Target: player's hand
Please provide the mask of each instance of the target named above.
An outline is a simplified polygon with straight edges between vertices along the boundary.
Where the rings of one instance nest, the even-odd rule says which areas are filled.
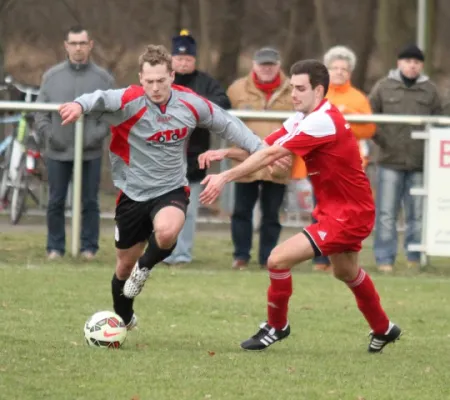
[[[210,174],[212,175],[207,175],[201,183],[203,185],[207,185],[203,191],[200,195],[200,201],[204,204],[211,204],[218,198],[226,183],[225,179],[222,174]]]
[[[81,106],[79,103],[73,102],[69,102],[71,103],[66,103],[62,104],[59,108],[59,112],[62,119],[62,125],[66,125],[74,122],[78,120],[78,119],[81,115],[83,111]]]
[[[291,155],[287,155],[275,161],[271,166],[272,167],[277,167],[282,170],[287,171],[289,171],[292,166],[292,157]]]
[[[216,161],[222,161],[226,156],[226,149],[220,149],[216,150],[209,150],[203,153],[198,156],[198,160],[199,168],[201,169],[210,168],[211,164],[211,162]]]

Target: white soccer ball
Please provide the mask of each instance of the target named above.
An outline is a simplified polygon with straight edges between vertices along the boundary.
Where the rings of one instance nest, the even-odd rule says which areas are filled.
[[[112,311],[102,311],[94,314],[86,321],[84,328],[84,334],[86,342],[89,346],[107,348],[119,348],[124,342],[127,336],[127,328],[121,317]]]

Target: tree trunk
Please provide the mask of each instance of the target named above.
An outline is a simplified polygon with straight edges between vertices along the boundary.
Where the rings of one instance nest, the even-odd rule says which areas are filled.
[[[5,30],[6,30],[3,24],[2,18],[0,18],[0,83],[4,83],[5,73],[5,57],[4,53],[5,49],[5,37],[7,36]],[[16,0],[0,0],[0,16],[6,16],[7,14],[12,8]],[[0,96],[4,96],[1,93]]]
[[[324,53],[330,48],[332,44],[331,40],[329,24],[326,17],[326,8],[325,4],[323,0],[314,0],[314,4],[316,15],[317,27],[322,47],[322,52]]]
[[[224,87],[228,87],[237,77],[239,60],[239,55],[241,51],[242,22],[244,14],[242,9],[245,9],[245,1],[241,0],[228,0],[226,3],[222,21],[219,43],[220,55],[216,71],[215,76]]]
[[[288,31],[283,51],[283,64],[287,72],[289,71],[291,65],[304,57],[304,47],[301,43],[301,39],[305,36],[307,32],[311,27],[312,23],[314,20],[314,8],[312,0],[304,1],[306,0],[290,0],[290,7],[288,27]]]
[[[390,0],[379,0],[377,31],[377,43],[378,47],[385,71],[395,67],[398,52],[402,47],[415,41],[415,33],[416,3],[409,0],[398,0],[394,2]]]
[[[368,62],[374,46],[375,25],[377,0],[367,0],[361,3],[362,9],[359,15],[360,15],[356,24],[354,25],[355,29],[354,34],[355,32],[354,50],[358,57],[358,61],[355,69],[352,75],[352,83],[357,87],[363,89],[366,77]]]
[[[210,16],[210,5],[209,0],[199,0],[199,11],[200,33],[200,41],[201,45],[199,51],[199,69],[206,71],[210,71],[211,65],[211,46],[209,29],[208,24]]]
[[[184,0],[176,0],[176,6],[174,11],[175,17],[175,29],[177,35],[184,27],[183,26],[183,8]]]
[[[3,84],[5,79],[5,44],[6,30],[2,23],[2,19],[0,17],[0,84]],[[0,15],[6,15],[7,11],[11,9],[14,3],[14,0],[0,0]],[[9,100],[9,95],[8,91],[0,91],[0,100]],[[4,139],[5,135],[5,125],[0,123],[0,141]]]

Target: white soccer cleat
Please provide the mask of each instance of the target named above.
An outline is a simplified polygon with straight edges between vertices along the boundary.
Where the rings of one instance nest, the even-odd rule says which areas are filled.
[[[130,299],[135,298],[141,291],[144,285],[150,274],[150,270],[147,268],[139,268],[137,262],[132,271],[130,277],[126,281],[124,286],[123,291],[124,296]]]
[[[138,323],[138,319],[136,315],[137,314],[133,314],[131,321],[126,325],[127,330],[130,331],[136,328],[137,328]]]

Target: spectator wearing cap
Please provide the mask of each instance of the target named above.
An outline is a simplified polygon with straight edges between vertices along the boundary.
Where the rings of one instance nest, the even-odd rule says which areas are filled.
[[[396,261],[398,236],[396,226],[401,204],[403,204],[406,227],[404,245],[409,267],[419,267],[420,253],[407,251],[409,244],[420,243],[422,226],[422,199],[418,196],[411,196],[410,188],[423,186],[423,174],[424,145],[422,141],[412,139],[411,134],[413,126],[405,124],[379,124],[373,140],[379,147],[379,155],[377,165],[376,222],[374,248],[375,259],[380,271],[391,272]],[[423,72],[424,54],[416,45],[406,46],[398,55],[397,69],[389,71],[388,76],[377,82],[369,96],[373,112],[377,114],[438,115],[442,113],[442,105],[435,85]]]
[[[281,230],[279,215],[289,177],[273,177],[268,169],[250,175],[235,184],[235,198],[231,224],[234,249],[232,265],[234,269],[244,269],[248,266],[252,246],[253,226],[253,211],[258,199],[261,206],[261,223],[259,231],[259,242],[258,261],[261,267],[266,267],[268,257],[271,251],[277,244]],[[293,110],[289,80],[281,70],[281,61],[279,52],[274,48],[264,47],[255,52],[253,59],[253,67],[248,75],[239,79],[232,83],[227,92],[231,101],[232,109],[256,110],[289,111]],[[263,139],[275,130],[280,128],[280,121],[246,119],[246,124],[254,133]],[[292,174],[293,178],[300,179],[306,175],[303,159],[295,159]]]
[[[190,138],[187,149],[187,158],[188,166],[187,173],[190,189],[190,203],[187,212],[185,224],[178,238],[177,245],[171,256],[163,261],[167,264],[183,264],[192,262],[192,251],[195,234],[201,187],[200,183],[206,175],[206,171],[199,169],[198,156],[210,148],[210,134],[207,129],[196,128]],[[226,93],[219,82],[206,73],[198,70],[196,66],[197,48],[196,41],[187,30],[182,30],[179,35],[172,37],[172,66],[175,73],[174,84],[185,86],[219,106],[225,109],[230,109],[230,102]]]
[[[334,46],[327,51],[324,56],[324,64],[328,69],[330,76],[330,84],[326,98],[339,109],[344,114],[371,114],[371,107],[368,99],[366,95],[352,85],[351,79],[352,73],[356,66],[357,58],[354,52],[349,48],[345,46]],[[375,132],[376,126],[372,123],[367,123],[363,124],[351,124],[352,131],[358,141],[364,169],[366,167],[368,159],[368,148],[367,139],[371,138]],[[328,257],[320,256],[313,259],[314,270],[327,271],[331,269],[331,265]]]

